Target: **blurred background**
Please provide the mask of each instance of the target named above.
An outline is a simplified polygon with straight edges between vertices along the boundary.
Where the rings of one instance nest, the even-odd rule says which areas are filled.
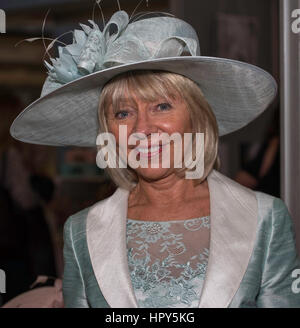
[[[94,0],[0,0],[0,7],[6,14],[6,33],[0,34],[0,193],[0,268],[6,272],[6,293],[1,294],[3,304],[28,289],[39,275],[61,279],[63,272],[63,226],[68,216],[112,194],[116,188],[106,175],[95,165],[96,149],[64,147],[59,148],[26,144],[14,140],[9,134],[9,127],[20,111],[39,97],[42,85],[48,74],[42,59],[49,60],[42,40],[24,41],[24,39],[42,37],[43,19],[47,16],[44,32],[46,46],[54,39],[64,33],[59,40],[65,43],[72,43],[72,33],[66,33],[79,28],[79,23],[86,23],[94,14],[96,22],[102,27],[101,13]],[[282,87],[282,63],[280,55],[281,23],[280,19],[281,5],[280,0],[186,0],[150,0],[141,2],[135,12],[152,11],[168,12],[189,22],[197,31],[200,41],[202,55],[222,57],[240,60],[259,66],[272,74]],[[288,167],[282,164],[285,127],[282,121],[284,117],[284,100],[278,98],[287,96],[284,92],[279,92],[278,97],[262,116],[245,128],[220,139],[221,172],[250,188],[289,200],[290,195],[298,192],[285,188],[287,178],[293,180],[293,176]],[[106,21],[118,8],[117,1],[103,0],[101,5]],[[300,213],[295,201],[289,201],[288,205],[294,219],[298,238]],[[120,0],[121,8],[131,14],[138,5],[138,0]],[[49,52],[52,58],[57,56],[57,50],[54,46]],[[296,157],[296,167],[300,172],[299,157]]]

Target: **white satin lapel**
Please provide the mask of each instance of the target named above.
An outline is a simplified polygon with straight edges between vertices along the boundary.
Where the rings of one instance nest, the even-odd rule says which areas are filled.
[[[210,238],[210,252],[205,280],[200,300],[199,307],[204,308],[221,308],[228,307],[235,294],[239,287],[248,265],[253,250],[256,234],[258,215],[257,202],[255,193],[248,189],[243,187],[215,170],[208,177],[208,182],[210,194],[211,237]]]
[[[104,200],[93,206],[88,215],[87,220],[87,242],[92,265],[98,284],[103,295],[110,307],[117,308],[123,307],[125,308],[138,307],[131,282],[127,260],[126,231],[126,222],[129,192],[120,188],[109,198]]]

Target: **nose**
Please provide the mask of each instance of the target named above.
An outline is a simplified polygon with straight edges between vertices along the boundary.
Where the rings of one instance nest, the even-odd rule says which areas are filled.
[[[134,133],[144,134],[144,135],[148,136],[152,133],[153,133],[157,132],[153,121],[146,111],[139,111],[135,124],[134,129]]]

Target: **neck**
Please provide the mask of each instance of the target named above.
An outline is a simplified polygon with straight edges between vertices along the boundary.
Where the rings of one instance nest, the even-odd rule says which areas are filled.
[[[188,201],[197,197],[198,198],[207,197],[208,185],[206,180],[200,184],[196,185],[194,180],[177,177],[175,174],[173,174],[157,181],[152,181],[150,182],[143,179],[140,179],[136,187],[130,195],[130,199],[133,205],[136,204],[150,205],[159,208],[169,207],[171,203],[175,204],[182,203],[182,201]]]

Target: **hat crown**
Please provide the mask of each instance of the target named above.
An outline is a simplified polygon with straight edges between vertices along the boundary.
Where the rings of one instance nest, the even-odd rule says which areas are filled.
[[[171,54],[175,53],[169,57],[181,55],[185,52],[193,56],[200,55],[200,47],[198,37],[193,27],[184,21],[176,18],[163,16],[164,17],[154,17],[137,21],[130,24],[128,26],[122,35],[124,37],[133,35],[143,42],[145,45],[151,52],[154,57],[157,53],[159,48],[165,44]],[[169,39],[180,42],[181,39],[181,45],[185,51],[184,51],[175,43],[166,43]]]
[[[118,11],[111,18],[102,31],[94,21],[88,20],[92,27],[80,23],[82,30],[75,30],[74,33],[73,43],[64,47],[58,47],[60,57],[55,59],[51,58],[52,64],[45,62],[48,69],[49,76],[46,80],[42,92],[42,96],[67,83],[89,74],[109,68],[121,65],[160,58],[176,57],[185,55],[194,56],[200,55],[200,47],[197,35],[193,27],[184,21],[173,17],[164,16],[147,18],[131,22],[129,22],[128,14],[124,11]]]

